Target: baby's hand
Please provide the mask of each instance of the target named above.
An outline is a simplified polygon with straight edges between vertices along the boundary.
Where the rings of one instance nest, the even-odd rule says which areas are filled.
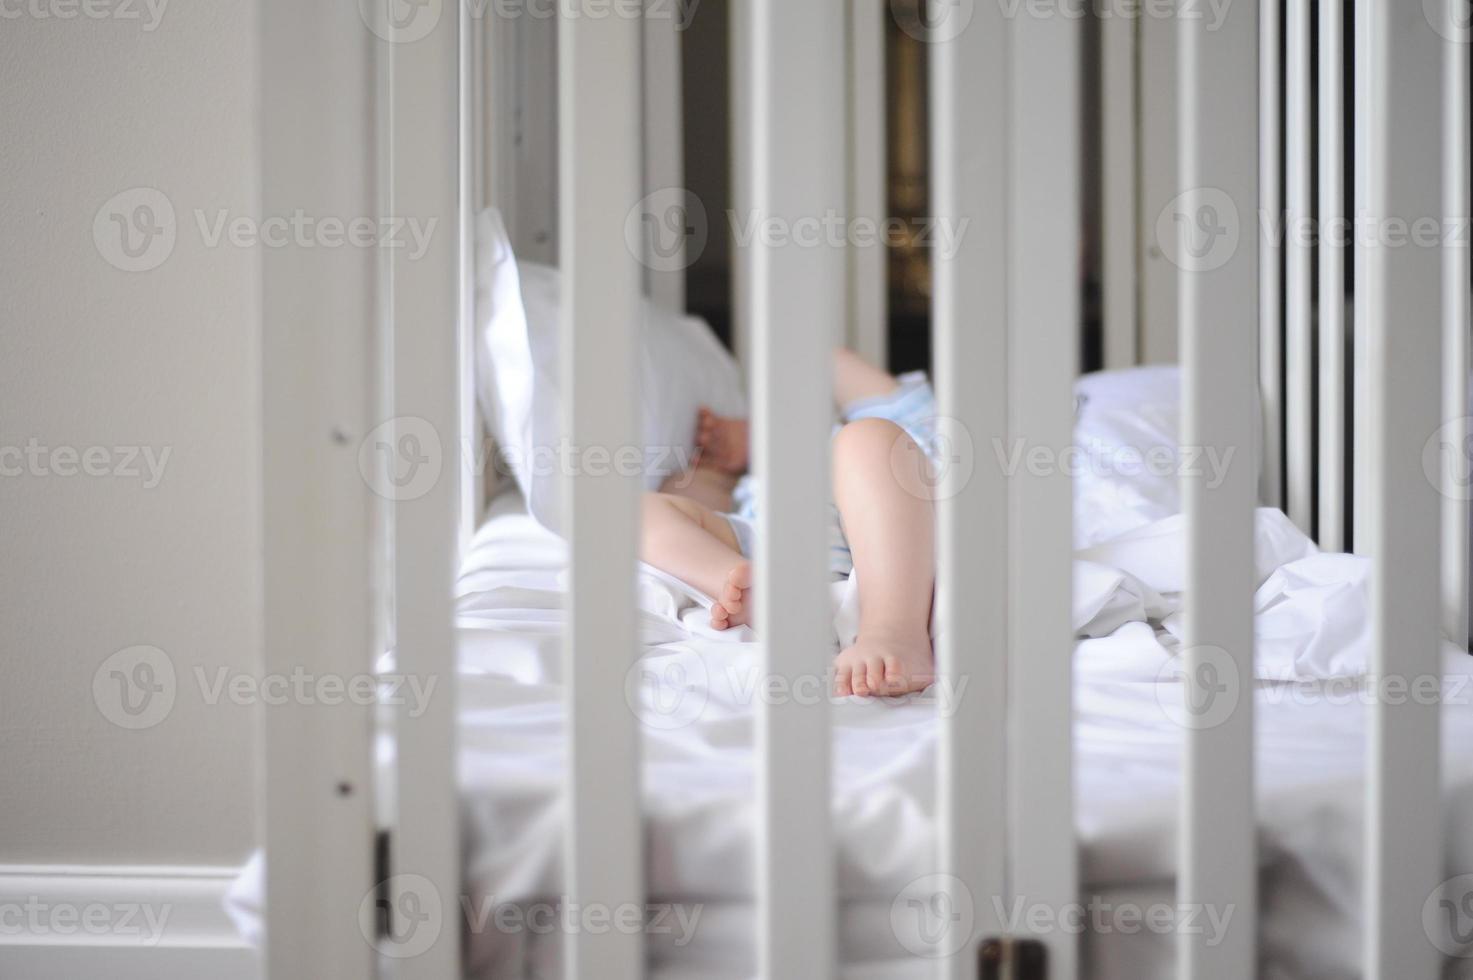
[[[696,442],[698,453],[697,465],[709,467],[728,474],[737,475],[745,473],[749,467],[748,422],[744,419],[733,419],[720,417],[703,406],[699,409]]]

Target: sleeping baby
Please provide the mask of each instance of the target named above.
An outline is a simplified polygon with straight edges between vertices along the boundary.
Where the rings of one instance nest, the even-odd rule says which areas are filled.
[[[835,694],[898,695],[920,690],[933,681],[934,665],[929,630],[934,584],[934,518],[930,492],[935,404],[931,389],[920,373],[895,378],[844,349],[834,354],[834,395],[842,421],[832,439],[832,489],[829,568],[837,579],[857,572],[860,621],[856,641],[836,659]],[[753,556],[756,537],[754,488],[749,474],[748,422],[721,418],[702,408],[698,428],[698,460],[693,472],[680,474],[643,498],[642,559],[714,596],[710,624],[718,630],[753,623]]]

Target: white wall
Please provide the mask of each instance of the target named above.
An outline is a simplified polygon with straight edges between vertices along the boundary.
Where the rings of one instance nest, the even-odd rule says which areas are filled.
[[[0,467],[12,475],[0,476],[0,793],[0,864],[228,864],[241,862],[255,844],[255,709],[204,700],[194,669],[256,674],[259,655],[260,524],[259,255],[227,244],[207,248],[194,209],[255,217],[258,208],[257,9],[247,2],[170,3],[93,0],[94,20],[66,0],[0,6],[0,269]],[[102,254],[123,262],[117,230],[105,212],[98,246],[93,219],[112,195],[139,186],[157,188],[174,208],[176,241],[166,260],[148,272],[120,272]],[[110,677],[94,695],[94,674],[110,655],[138,644],[164,650],[176,673],[174,705],[158,723],[137,732],[117,726],[119,689]],[[169,456],[156,487],[148,477],[63,475],[70,461],[16,458],[31,440],[44,447],[146,447]],[[123,463],[93,450],[94,471]]]

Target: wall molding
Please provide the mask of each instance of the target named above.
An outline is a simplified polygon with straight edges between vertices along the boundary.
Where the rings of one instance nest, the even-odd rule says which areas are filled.
[[[38,978],[89,975],[121,978],[198,975],[206,969],[213,980],[246,980],[260,975],[257,951],[239,936],[222,903],[240,868],[225,866],[188,866],[0,865],[0,975]]]

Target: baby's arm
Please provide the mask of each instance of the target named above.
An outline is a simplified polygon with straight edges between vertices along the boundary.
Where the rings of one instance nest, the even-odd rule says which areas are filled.
[[[667,477],[660,489],[661,493],[689,499],[717,512],[727,512],[733,509],[732,495],[739,477],[710,467],[698,465]]]
[[[728,474],[739,476],[749,470],[750,452],[749,424],[747,419],[721,417],[703,405],[698,412],[696,443],[699,456],[699,465],[713,468]]]

